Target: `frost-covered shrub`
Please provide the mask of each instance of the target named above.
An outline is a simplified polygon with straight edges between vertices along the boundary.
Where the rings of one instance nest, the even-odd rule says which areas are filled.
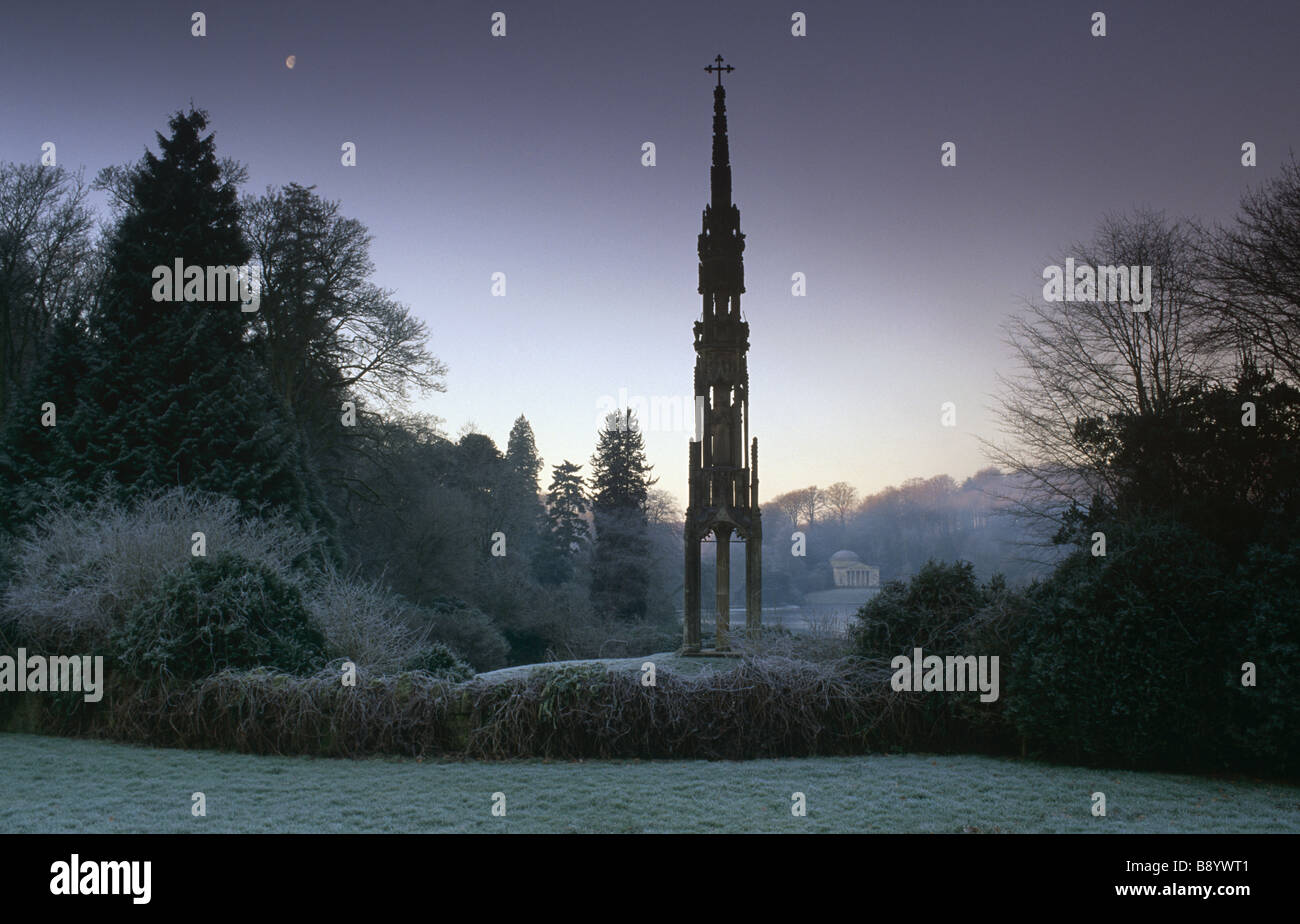
[[[116,664],[140,679],[168,678],[189,682],[223,671],[265,667],[289,673],[309,673],[319,669],[326,661],[325,638],[305,607],[300,589],[267,566],[234,553],[222,552],[210,560],[194,557],[183,571],[166,576],[154,592],[141,598],[126,615],[123,625],[113,632],[112,643]]]
[[[238,502],[226,497],[179,488],[140,499],[129,507],[110,500],[46,510],[11,548],[11,582],[0,603],[3,614],[34,645],[88,649],[105,644],[112,629],[120,625],[127,612],[156,591],[164,579],[187,570],[192,560],[193,533],[202,532],[207,549],[234,553],[290,579],[315,543],[314,538],[281,521],[249,519],[240,515]]]

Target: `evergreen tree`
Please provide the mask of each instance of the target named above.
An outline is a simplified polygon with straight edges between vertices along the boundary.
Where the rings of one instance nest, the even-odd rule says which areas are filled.
[[[70,476],[83,490],[96,491],[108,476],[124,496],[178,484],[230,495],[241,501],[250,513],[265,507],[281,508],[309,527],[329,522],[314,477],[286,415],[248,344],[246,319],[237,292],[222,300],[206,287],[207,267],[246,267],[251,254],[240,229],[240,211],[234,184],[224,181],[203,111],[172,116],[170,138],[157,135],[161,156],[148,152],[131,178],[130,200],[110,239],[103,296],[90,314],[92,342],[73,413],[59,412],[66,456],[41,452],[32,457],[36,477]],[[173,279],[174,296],[197,295],[192,301],[160,300],[156,266],[174,270],[176,261],[205,270],[197,292],[189,290],[186,279]]]
[[[640,619],[646,616],[649,584],[649,546],[646,510],[649,487],[658,481],[649,477],[652,467],[646,463],[644,441],[632,411],[621,414],[613,412],[606,419],[606,427],[599,435],[598,447],[592,461],[591,489],[595,539],[591,593],[593,605],[599,613],[627,619]]]
[[[75,496],[94,485],[77,484],[75,477],[78,457],[68,442],[69,416],[75,406],[78,383],[87,375],[88,341],[84,326],[73,317],[55,322],[47,352],[32,379],[20,393],[0,440],[0,530],[16,533],[20,526],[30,521],[44,503],[55,497]],[[45,426],[47,412],[53,425]]]
[[[515,421],[509,434],[505,458],[508,487],[506,501],[507,530],[518,534],[517,550],[531,561],[538,555],[546,529],[545,507],[540,503],[538,476],[544,464],[538,454],[533,429],[522,413]]]
[[[471,432],[465,434],[457,441],[447,475],[448,482],[462,491],[494,519],[500,516],[499,502],[506,479],[504,459],[494,441],[485,434]]]
[[[507,463],[520,482],[522,488],[536,497],[539,489],[538,479],[543,463],[538,454],[533,429],[522,413],[514,422],[508,438],[506,457]]]
[[[589,508],[585,482],[580,473],[582,467],[566,460],[555,468],[548,491],[546,519],[542,542],[534,561],[534,574],[541,583],[554,585],[565,583],[573,579],[575,572],[575,561],[586,555],[590,545],[590,536],[585,516]]]

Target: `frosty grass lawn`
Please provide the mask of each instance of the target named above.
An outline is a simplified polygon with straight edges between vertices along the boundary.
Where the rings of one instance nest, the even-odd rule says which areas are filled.
[[[970,827],[981,832],[1300,832],[1300,787],[1275,783],[1068,767],[989,757],[915,755],[707,762],[703,761],[464,762],[384,758],[358,760],[256,756],[221,752],[173,750],[43,736],[0,734],[0,832],[959,832]],[[1098,790],[1107,794],[1107,818],[1092,817],[1090,795]],[[807,817],[793,817],[789,807],[795,790],[807,794]],[[191,793],[206,793],[207,817],[191,816]],[[491,816],[492,793],[506,793],[506,818]]]

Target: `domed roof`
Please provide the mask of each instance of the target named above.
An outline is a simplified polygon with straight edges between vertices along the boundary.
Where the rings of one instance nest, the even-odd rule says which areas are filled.
[[[859,555],[849,550],[842,550],[832,554],[830,562],[856,562],[860,561]]]

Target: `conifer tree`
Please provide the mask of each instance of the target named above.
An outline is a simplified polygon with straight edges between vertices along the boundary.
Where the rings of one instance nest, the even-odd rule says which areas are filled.
[[[532,427],[522,413],[514,422],[508,438],[506,460],[510,468],[518,479],[522,489],[528,491],[535,497],[539,491],[538,479],[543,463],[539,456]]]
[[[505,458],[508,489],[506,501],[508,526],[519,534],[518,548],[530,561],[537,557],[543,543],[547,526],[544,506],[540,502],[538,477],[544,464],[538,454],[533,429],[522,413],[515,421],[509,434]]]
[[[576,561],[586,556],[590,546],[590,535],[585,516],[589,508],[585,482],[580,473],[582,466],[566,460],[554,469],[548,492],[546,517],[543,539],[534,562],[534,574],[541,583],[554,585],[568,582],[574,578]]]
[[[14,533],[37,514],[43,504],[55,498],[76,497],[91,486],[77,482],[78,457],[68,441],[69,417],[76,405],[78,384],[87,375],[88,341],[84,326],[74,318],[64,318],[54,323],[48,349],[31,381],[19,393],[0,440],[0,530]]]
[[[236,188],[223,179],[212,134],[204,135],[207,113],[193,110],[170,118],[171,137],[157,136],[161,155],[148,152],[133,175],[126,210],[110,237],[103,294],[91,312],[86,367],[71,415],[60,407],[60,453],[33,453],[30,477],[70,476],[86,492],[114,483],[123,496],[179,484],[234,496],[250,513],[269,507],[281,509],[309,527],[330,522],[299,441],[248,344],[246,316],[237,291],[222,299],[207,284],[206,267],[246,267],[251,254],[241,232]],[[172,280],[174,301],[161,298],[159,266],[173,272],[178,259],[184,268],[204,267],[204,278],[191,289],[184,278]]]
[[[649,581],[649,545],[646,509],[649,487],[658,481],[649,477],[652,467],[646,463],[644,441],[634,416],[630,410],[622,414],[615,412],[608,416],[592,461],[591,489],[593,518],[596,536],[594,545],[591,596],[597,612],[626,619],[640,619],[646,616]]]

